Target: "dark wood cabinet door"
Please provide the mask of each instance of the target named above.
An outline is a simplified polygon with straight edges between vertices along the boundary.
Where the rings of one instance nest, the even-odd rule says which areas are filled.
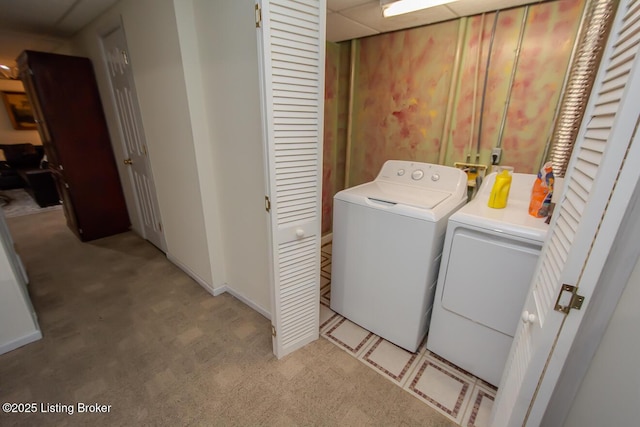
[[[69,226],[83,240],[91,240],[129,230],[130,224],[127,209],[114,157],[106,121],[91,61],[87,58],[30,51],[24,51],[17,61],[26,91],[33,104],[44,146],[51,166],[56,172]]]

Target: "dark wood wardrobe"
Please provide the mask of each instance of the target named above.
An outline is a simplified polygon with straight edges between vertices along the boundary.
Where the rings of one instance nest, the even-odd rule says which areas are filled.
[[[32,51],[24,51],[17,59],[21,79],[32,107],[47,158],[61,196],[68,226],[83,242],[127,231],[130,223],[102,105],[91,61],[87,58]]]

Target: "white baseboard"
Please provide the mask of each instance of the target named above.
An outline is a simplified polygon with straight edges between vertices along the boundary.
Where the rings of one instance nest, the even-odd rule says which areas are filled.
[[[42,335],[40,331],[36,329],[36,331],[22,337],[16,339],[12,341],[0,345],[0,355],[8,352],[41,339]]]
[[[331,242],[332,242],[332,232],[331,232],[322,236],[321,241],[321,246],[325,245]]]
[[[212,286],[199,276],[183,263],[167,252],[166,255],[167,259],[178,267],[206,290],[213,295],[216,296],[215,290]]]
[[[208,292],[215,297],[227,292],[242,302],[268,319],[271,320],[271,314],[265,309],[236,291],[227,284],[217,287],[213,287],[195,273],[188,267],[169,253],[166,253],[167,259],[178,267],[200,285]]]
[[[214,296],[218,296],[228,291],[228,287],[226,284],[224,285],[213,289],[212,295]]]
[[[265,317],[266,319],[271,320],[271,313],[259,305],[247,298],[232,288],[228,285],[224,285],[224,290],[218,293],[218,295],[224,292],[228,293]],[[217,289],[222,289],[221,287]]]

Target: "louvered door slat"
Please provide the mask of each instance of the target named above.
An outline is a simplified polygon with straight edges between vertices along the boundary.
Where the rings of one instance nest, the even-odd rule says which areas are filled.
[[[624,20],[623,26],[621,30],[622,37],[629,32],[629,29],[635,24],[640,21],[640,3],[635,3],[630,7],[629,11]]]
[[[601,94],[600,99],[600,103],[603,104],[615,102],[620,99],[622,95],[623,88],[624,87],[620,86],[616,88],[611,89],[613,90],[602,91]]]
[[[629,33],[624,40],[620,40],[616,47],[623,51],[629,50],[634,48],[640,41],[640,21],[634,29],[634,31]]]
[[[295,0],[280,0],[277,6],[281,6],[281,7],[299,11],[313,16],[316,16],[321,13],[320,10],[320,6],[321,6],[319,2],[303,2]]]
[[[265,70],[263,79],[269,170],[269,191],[271,199],[271,216],[274,263],[273,273],[274,303],[272,321],[275,328],[274,351],[279,358],[318,338],[319,302],[319,271],[321,158],[322,118],[324,95],[324,34],[326,2],[318,0],[265,0],[260,2],[262,9],[262,54]]]
[[[589,124],[589,130],[588,128],[585,134],[585,137],[590,143],[597,144],[598,151],[603,152],[605,147],[598,144],[601,142],[606,142],[610,134],[610,129],[608,128],[603,129],[593,128]],[[592,145],[586,145],[584,147],[593,150],[597,149]]]

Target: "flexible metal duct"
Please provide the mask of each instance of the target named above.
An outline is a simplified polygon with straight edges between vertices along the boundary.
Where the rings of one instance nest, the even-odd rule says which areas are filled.
[[[554,176],[559,177],[564,177],[567,167],[596,75],[605,45],[619,1],[615,0],[587,0],[575,44],[566,78],[564,91],[556,113],[556,118],[554,127],[543,156],[543,162],[552,161]]]

